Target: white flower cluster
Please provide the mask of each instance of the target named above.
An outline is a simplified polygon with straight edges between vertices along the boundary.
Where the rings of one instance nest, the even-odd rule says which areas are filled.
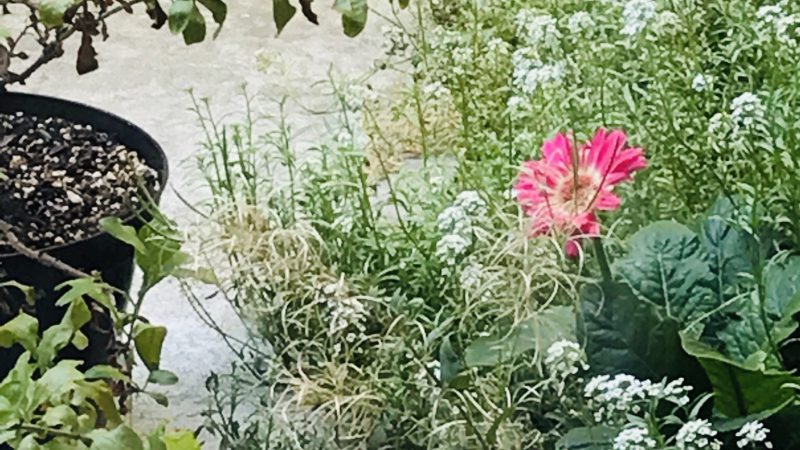
[[[437,244],[436,253],[437,258],[449,266],[454,266],[464,254],[471,244],[476,223],[486,215],[486,204],[475,191],[464,191],[457,196],[453,204],[440,213],[437,219],[437,229],[444,235]]]
[[[595,408],[594,415],[596,422],[612,424],[625,422],[626,415],[630,413],[637,414],[641,412],[643,403],[664,400],[679,406],[686,406],[690,401],[688,394],[692,388],[683,385],[684,379],[677,379],[670,382],[665,381],[654,383],[648,380],[639,380],[630,375],[622,374],[616,376],[602,375],[593,378],[584,386],[584,395],[588,398],[591,406]]]
[[[800,14],[787,14],[786,9],[788,3],[784,0],[774,5],[765,5],[760,7],[756,14],[757,21],[755,25],[756,31],[764,38],[765,33],[773,33],[777,41],[781,44],[789,47],[796,48],[800,45]]]
[[[406,55],[411,48],[411,44],[406,33],[400,27],[392,26],[384,26],[381,30],[384,37],[383,48],[386,55],[393,56],[401,56]]]
[[[733,100],[730,107],[731,111],[731,118],[734,125],[738,130],[751,127],[757,122],[763,120],[765,113],[765,109],[760,99],[753,93],[747,92],[740,95]]]
[[[483,275],[484,267],[478,263],[472,263],[462,269],[459,279],[461,287],[464,291],[476,291],[481,285],[483,281]]]
[[[374,102],[378,100],[378,96],[375,91],[359,83],[354,83],[345,87],[341,92],[344,101],[344,105],[348,111],[353,112],[360,111],[366,104]]]
[[[455,74],[462,75],[466,73],[465,67],[467,67],[471,65],[474,58],[474,53],[472,47],[466,46],[462,46],[457,48],[452,51],[453,67],[452,69]]]
[[[330,314],[329,318],[330,322],[330,333],[332,336],[347,330],[352,327],[360,333],[365,331],[365,323],[367,316],[367,312],[364,306],[359,300],[348,295],[347,289],[343,276],[338,282],[329,284],[324,286],[321,291],[322,296],[327,302]],[[351,342],[355,341],[357,337],[354,333],[348,333],[347,341]]]
[[[752,421],[745,424],[736,434],[738,448],[744,448],[750,446],[754,447],[759,446],[769,449],[773,448],[772,443],[766,439],[769,431],[761,422],[756,421]]]
[[[628,36],[632,36],[640,33],[645,29],[648,24],[656,15],[656,2],[652,0],[630,0],[625,4],[622,15],[624,23],[621,33]]]
[[[596,24],[589,13],[585,11],[578,11],[568,17],[567,22],[568,27],[572,33],[579,34],[590,34],[594,29]]]
[[[436,81],[431,83],[425,84],[422,89],[422,92],[425,97],[430,98],[434,100],[438,100],[449,97],[451,92],[444,84],[439,81]]]
[[[680,450],[721,450],[722,444],[719,440],[715,439],[717,432],[711,428],[710,424],[707,420],[701,419],[689,421],[680,428],[676,436],[676,447]]]
[[[490,57],[505,56],[510,52],[510,44],[504,40],[496,37],[489,40],[486,44],[487,53],[488,53]]]
[[[672,11],[663,11],[656,16],[655,22],[653,27],[655,31],[655,33],[661,36],[675,36],[681,29],[682,25],[680,17]]]
[[[713,76],[706,74],[697,74],[692,81],[692,89],[698,92],[703,92],[707,89],[709,85],[713,84],[714,80]]]
[[[524,93],[528,95],[535,93],[537,89],[560,85],[564,78],[566,70],[566,66],[564,62],[560,61],[555,63],[546,64],[536,59],[532,59],[527,56],[530,49],[523,49],[516,50],[512,56],[513,72],[513,79],[514,85]]]
[[[657,443],[649,434],[648,429],[641,427],[631,427],[623,430],[618,434],[614,440],[613,447],[614,450],[648,450],[657,448]]]
[[[550,373],[558,378],[562,379],[572,375],[576,375],[580,371],[589,369],[585,361],[585,354],[578,343],[567,340],[559,340],[551,345],[547,350],[544,362]]]
[[[558,47],[558,43],[561,36],[560,32],[557,27],[557,22],[555,18],[548,14],[541,14],[533,10],[525,9],[519,12],[516,17],[516,22],[518,33],[526,44],[536,48],[554,49]]]

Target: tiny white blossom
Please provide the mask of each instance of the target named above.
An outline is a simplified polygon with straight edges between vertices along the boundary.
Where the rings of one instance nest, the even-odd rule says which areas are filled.
[[[463,268],[459,278],[461,288],[466,291],[474,291],[478,289],[482,283],[484,267],[481,264],[473,263]]]
[[[435,254],[440,261],[449,266],[454,266],[458,263],[458,259],[465,254],[471,243],[470,241],[462,236],[455,234],[449,234],[442,237],[437,243]]]
[[[663,36],[671,36],[677,34],[681,29],[681,21],[678,15],[671,11],[663,11],[656,16],[655,22],[653,27],[656,33]]]
[[[770,450],[773,447],[771,442],[767,440],[767,436],[770,430],[765,427],[762,422],[752,421],[747,423],[736,433],[737,441],[737,445],[740,449],[749,446],[759,445]]]
[[[578,343],[567,340],[561,340],[552,344],[547,350],[544,362],[550,373],[559,378],[565,378],[569,376],[577,374],[580,370],[587,370],[588,366],[585,362],[585,354]]]
[[[487,211],[487,206],[485,202],[476,191],[464,191],[457,196],[454,202],[454,206],[462,208],[467,214],[478,217],[485,216]]]
[[[791,47],[798,47],[800,44],[800,15],[794,14],[789,16],[780,18],[775,25],[776,31],[776,39],[782,44]]]
[[[747,92],[740,95],[733,100],[730,107],[731,111],[731,118],[736,129],[749,128],[757,122],[763,120],[765,113],[764,107],[760,99],[753,93]]]
[[[567,23],[569,28],[572,33],[580,34],[592,32],[595,27],[595,23],[590,14],[585,11],[579,11],[569,16]]]
[[[760,7],[756,13],[756,17],[759,23],[762,27],[765,25],[775,25],[779,19],[785,16],[784,10],[780,4],[774,5],[765,5]]]
[[[430,83],[423,86],[422,92],[425,96],[437,100],[446,97],[450,95],[450,90],[440,82],[436,81],[437,82]]]
[[[525,9],[519,12],[516,17],[516,21],[518,32],[526,43],[535,48],[541,47],[551,49],[556,48],[561,35],[558,29],[556,20],[553,16],[546,14],[538,14],[536,11]]]
[[[703,74],[697,74],[692,81],[692,89],[698,92],[702,92],[707,89],[708,85],[712,84],[714,80],[711,75]]]
[[[437,226],[439,231],[444,234],[456,234],[462,236],[471,235],[472,229],[472,221],[468,214],[463,208],[454,205],[448,207],[439,214],[437,218]]]
[[[652,0],[629,0],[624,7],[622,15],[624,26],[620,33],[630,36],[636,35],[643,31],[648,24],[656,16],[656,3]]]
[[[641,427],[633,427],[631,428],[626,428],[619,433],[614,440],[613,447],[614,450],[642,450],[657,449],[657,442],[649,435],[648,429]]]
[[[721,450],[722,444],[719,440],[715,439],[718,433],[712,429],[710,424],[707,420],[699,419],[685,423],[679,430],[676,436],[676,447],[680,450],[703,450],[707,449],[714,450]]]
[[[546,64],[538,60],[528,58],[526,55],[529,49],[519,49],[512,55],[512,63],[514,67],[513,74],[514,85],[524,93],[530,95],[536,92],[537,89],[560,85],[565,75],[566,69],[566,64],[562,61]]]

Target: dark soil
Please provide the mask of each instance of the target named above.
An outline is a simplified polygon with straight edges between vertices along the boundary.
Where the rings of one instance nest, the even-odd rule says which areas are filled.
[[[86,125],[71,122],[60,118],[18,114],[0,114],[0,218],[11,224],[14,232],[21,241],[35,249],[77,241],[91,236],[98,232],[100,219],[111,216],[128,217],[140,208],[145,197],[140,193],[157,190],[158,174],[142,162],[134,151],[116,142],[115,137]],[[9,251],[0,244],[0,254]]]

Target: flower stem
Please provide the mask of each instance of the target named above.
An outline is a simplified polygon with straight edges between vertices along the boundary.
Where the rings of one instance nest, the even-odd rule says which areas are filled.
[[[603,244],[602,240],[600,237],[592,239],[593,241],[595,252],[600,269],[603,281],[612,281],[612,276],[608,259]]]

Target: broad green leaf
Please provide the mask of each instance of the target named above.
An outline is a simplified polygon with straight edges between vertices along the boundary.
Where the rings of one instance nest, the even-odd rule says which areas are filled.
[[[183,33],[189,23],[192,12],[197,9],[193,0],[175,0],[170,7],[168,13],[168,23],[171,32],[177,34]]]
[[[101,429],[93,431],[88,435],[92,442],[90,450],[144,450],[143,444],[140,438],[131,428],[126,425],[120,425],[111,430]]]
[[[162,438],[167,450],[201,450],[200,444],[197,440],[193,433],[187,430],[168,433]]]
[[[163,393],[147,391],[148,392],[143,392],[150,397],[159,405],[163,407],[169,407],[169,400],[167,396]]]
[[[48,367],[55,358],[57,353],[72,341],[73,337],[76,336],[80,329],[91,320],[91,313],[85,301],[79,298],[72,301],[67,310],[65,315],[60,323],[45,330],[36,351],[37,362],[40,368]]]
[[[575,315],[572,307],[560,306],[554,306],[539,312],[529,319],[523,321],[514,328],[511,332],[501,336],[497,335],[484,337],[477,339],[465,350],[465,362],[468,367],[491,366],[510,360],[535,349],[536,354],[541,354],[555,342],[564,339],[575,341]]]
[[[162,280],[176,272],[182,265],[190,260],[189,255],[180,251],[182,244],[182,239],[180,235],[171,223],[158,223],[154,222],[144,226],[139,232],[139,236],[146,246],[146,252],[136,252],[136,264],[144,271],[143,283],[141,291],[145,292]]]
[[[592,372],[598,374],[612,374],[625,373],[641,378],[649,379],[676,378],[682,377],[694,385],[704,385],[704,376],[700,367],[682,348],[679,334],[681,327],[675,319],[668,316],[664,308],[636,296],[627,284],[618,282],[608,282],[601,285],[585,285],[581,292],[582,312],[578,326],[579,342],[585,341],[587,355]]]
[[[289,0],[272,0],[273,12],[273,18],[279,34],[280,34],[285,27],[295,15],[297,8],[290,4]]]
[[[156,384],[168,386],[177,384],[179,380],[178,376],[170,371],[162,370],[153,370],[148,377],[148,382]]]
[[[85,380],[80,380],[75,382],[75,391],[84,397],[92,400],[99,407],[103,414],[109,427],[115,427],[122,424],[122,418],[117,407],[116,401],[106,381],[102,380],[91,381]]]
[[[754,237],[732,222],[735,213],[732,203],[726,198],[720,198],[709,211],[707,219],[702,223],[699,237],[702,244],[710,256],[711,269],[715,276],[715,285],[714,290],[718,296],[724,295],[730,288],[736,284],[740,274],[752,274],[754,269],[754,260],[760,259],[760,251]]]
[[[595,426],[593,427],[584,427],[574,428],[568,431],[556,444],[556,450],[611,450],[614,439],[619,431],[605,426]]]
[[[136,328],[134,339],[135,347],[138,354],[150,371],[159,369],[162,348],[167,332],[166,327],[139,323]]]
[[[214,22],[219,25],[219,30],[225,21],[227,14],[227,5],[221,0],[198,0],[203,6],[211,12]]]
[[[73,389],[75,382],[85,378],[78,368],[82,361],[70,360],[63,360],[56,365],[48,369],[36,382],[37,387],[42,389],[48,398],[57,396],[69,390]]]
[[[190,13],[188,22],[182,33],[184,41],[187,45],[190,45],[201,42],[205,39],[206,33],[206,26],[205,19],[199,9],[195,6]]]
[[[64,15],[69,8],[76,3],[74,0],[41,0],[38,4],[39,17],[44,25],[51,28],[56,28],[63,25]]]
[[[114,217],[102,218],[100,224],[102,229],[117,239],[132,246],[138,252],[145,252],[146,250],[144,243],[139,238],[135,228],[124,224],[121,219]],[[182,0],[180,1],[183,3],[192,3]],[[186,5],[180,5],[181,7]]]
[[[700,242],[696,234],[683,225],[671,222],[657,222],[636,233],[629,241],[629,254],[615,262],[615,269],[629,285],[637,296],[663,308],[668,316],[677,319],[681,324],[714,309],[720,304],[718,297],[714,295],[715,277],[711,271],[710,258]]]
[[[441,380],[442,386],[450,386],[452,382],[456,380],[463,367],[453,348],[449,337],[442,341],[439,353],[439,360],[441,369]]]
[[[342,22],[345,34],[349,37],[354,37],[361,33],[366,26],[368,11],[368,7],[367,0],[336,0],[334,4],[334,9],[342,14]]]
[[[55,427],[64,426],[69,429],[73,429],[78,427],[78,417],[76,412],[71,406],[62,404],[54,406],[48,407],[41,420],[46,426]]]
[[[35,318],[24,313],[21,314],[0,327],[0,347],[5,348],[9,348],[18,343],[26,350],[31,352],[35,350],[39,339],[38,332],[38,322]]]
[[[772,337],[776,342],[780,342],[788,338],[798,327],[798,322],[794,319],[794,315],[800,312],[800,277],[800,256],[792,256],[785,259],[771,262],[767,266],[764,273],[765,294],[767,300],[764,306],[766,317],[772,326]]]
[[[716,412],[727,417],[741,417],[777,409],[795,398],[795,393],[784,385],[800,382],[800,378],[789,372],[764,368],[765,354],[754,354],[746,361],[737,363],[698,339],[701,331],[698,326],[682,333],[683,345],[687,352],[696,357],[705,370],[714,390],[714,407]]]

